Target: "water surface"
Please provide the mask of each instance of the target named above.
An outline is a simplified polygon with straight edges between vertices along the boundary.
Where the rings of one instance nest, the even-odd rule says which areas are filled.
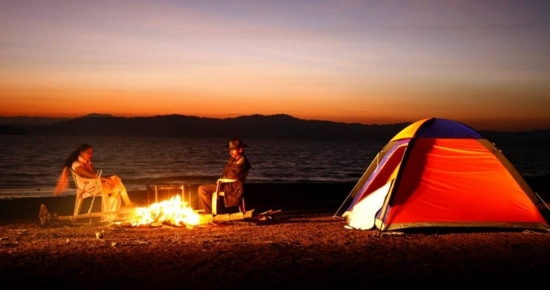
[[[58,136],[22,136],[0,135],[0,197],[51,196],[64,161],[81,143],[88,143],[94,147],[93,163],[96,169],[102,169],[104,175],[119,175],[129,190],[145,189],[147,184],[197,184],[207,182],[213,182],[218,178],[229,155],[225,146],[228,140],[222,139],[154,138],[122,137]],[[256,140],[242,140],[249,146],[244,150],[253,167],[248,176],[247,182],[255,183],[274,182],[356,182],[364,172],[384,143],[337,141]],[[547,148],[542,145],[519,145],[500,148],[523,176],[549,174]],[[68,190],[66,194],[74,194],[73,190]]]

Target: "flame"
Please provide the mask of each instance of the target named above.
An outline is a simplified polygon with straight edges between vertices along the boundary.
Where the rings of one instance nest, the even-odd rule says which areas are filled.
[[[198,225],[200,222],[200,216],[192,208],[187,206],[187,202],[181,200],[181,196],[177,195],[170,199],[156,203],[154,203],[147,207],[139,207],[135,208],[130,222],[132,226],[138,226],[149,225],[155,223],[168,223],[174,225]]]

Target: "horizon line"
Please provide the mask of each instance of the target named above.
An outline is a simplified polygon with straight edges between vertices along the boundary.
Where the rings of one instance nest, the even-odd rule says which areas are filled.
[[[389,123],[370,123],[348,122],[337,121],[318,119],[309,119],[299,118],[286,113],[280,113],[267,115],[258,113],[247,115],[239,115],[233,114],[233,117],[218,118],[214,117],[208,117],[193,115],[188,115],[175,113],[171,114],[142,115],[130,116],[96,113],[91,113],[74,117],[63,117],[41,116],[17,115],[19,116],[0,116],[0,118],[35,118],[58,119],[69,119],[87,118],[85,117],[94,118],[110,117],[117,118],[149,118],[169,116],[175,116],[190,117],[204,119],[212,119],[217,120],[234,119],[242,117],[263,116],[261,117],[283,116],[287,116],[298,120],[309,121],[330,122],[351,125],[355,125],[357,124],[367,126],[395,125],[404,124],[411,124],[417,121],[405,121]],[[546,131],[550,130],[550,128],[516,130],[482,129],[477,129],[463,122],[457,121],[473,128],[477,131],[502,132],[515,133],[523,132]],[[15,125],[13,124],[0,124],[1,125]],[[439,118],[431,116],[430,118]]]
[[[414,123],[416,121],[405,121],[389,123],[371,123],[349,122],[335,121],[323,119],[310,119],[300,118],[287,113],[265,114],[256,113],[254,114],[245,114],[241,115],[233,114],[232,113],[233,117],[210,117],[194,115],[190,115],[174,113],[168,114],[142,115],[135,115],[129,116],[119,115],[115,115],[107,113],[90,113],[88,114],[71,117],[38,116],[21,115],[13,116],[0,116],[2,118],[39,118],[62,119],[74,119],[88,117],[105,117],[128,118],[157,117],[168,116],[176,116],[193,117],[205,119],[216,119],[220,120],[227,119],[232,119],[242,117],[262,116],[266,117],[275,116],[288,116],[298,120],[331,122],[336,123],[350,124],[373,125],[390,125],[410,123]]]

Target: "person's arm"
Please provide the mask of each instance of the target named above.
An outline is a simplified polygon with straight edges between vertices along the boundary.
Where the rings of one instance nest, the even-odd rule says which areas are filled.
[[[246,171],[248,169],[245,160],[245,158],[241,156],[241,157],[237,159],[233,162],[230,162],[227,167],[224,171],[225,178],[238,179],[240,179]]]
[[[97,176],[95,173],[95,172],[87,170],[84,166],[78,166],[73,170],[80,176],[84,178],[97,178]]]
[[[75,169],[76,173],[80,176],[86,178],[98,178],[97,174],[95,172],[87,170],[84,166],[77,166]],[[103,177],[100,177],[101,181],[106,183],[110,186],[112,186],[112,179],[105,177],[101,176]]]

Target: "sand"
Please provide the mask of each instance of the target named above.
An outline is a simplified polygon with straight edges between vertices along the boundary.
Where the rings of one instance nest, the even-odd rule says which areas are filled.
[[[332,216],[355,184],[247,184],[247,208],[259,211],[281,208],[282,212],[265,221],[241,221],[192,227],[179,227],[167,226],[132,228],[105,224],[65,223],[43,226],[38,222],[39,204],[46,204],[49,211],[63,215],[72,213],[74,197],[42,198],[30,198],[0,201],[0,280],[3,287],[39,287],[96,289],[100,288],[149,289],[159,287],[166,289],[196,288],[205,289],[274,289],[287,288],[296,289],[391,286],[424,286],[454,288],[476,287],[509,288],[523,287],[548,288],[546,276],[550,266],[550,233],[523,230],[465,229],[432,229],[380,234],[376,231],[346,230],[343,221]],[[532,188],[544,197],[549,196],[546,178],[527,179]],[[147,201],[146,190],[129,193],[138,204]]]

